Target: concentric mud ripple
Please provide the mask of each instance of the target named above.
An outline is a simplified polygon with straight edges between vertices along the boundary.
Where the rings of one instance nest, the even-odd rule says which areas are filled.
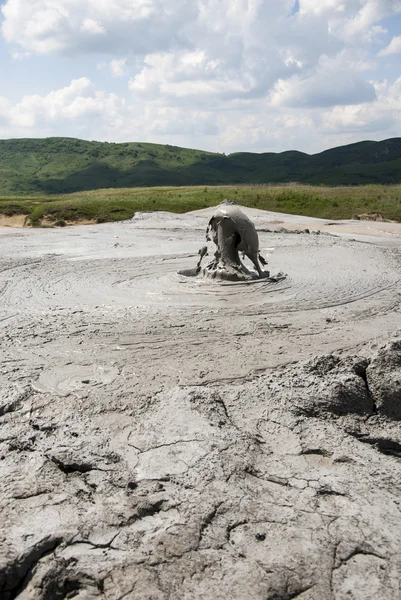
[[[109,384],[112,383],[118,374],[118,369],[112,366],[91,364],[83,365],[70,364],[55,368],[43,372],[33,386],[34,391],[56,393],[57,395],[65,397],[72,394],[78,397],[86,397],[91,388]]]
[[[397,267],[385,250],[367,244],[355,243],[324,237],[297,236],[296,240],[283,236],[276,240],[276,248],[269,258],[269,268],[273,275],[280,271],[286,273],[286,278],[277,282],[266,280],[251,282],[217,282],[178,275],[177,270],[194,266],[197,257],[185,255],[73,261],[63,257],[46,257],[4,267],[0,275],[0,289],[3,313],[29,310],[40,311],[52,306],[71,308],[101,306],[144,308],[156,311],[185,309],[192,307],[257,309],[272,313],[316,309],[347,304],[373,295],[397,285],[400,279]]]

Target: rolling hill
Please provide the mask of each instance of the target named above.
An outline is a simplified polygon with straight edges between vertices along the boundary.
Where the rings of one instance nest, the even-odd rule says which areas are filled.
[[[257,154],[244,152],[227,155],[158,144],[92,142],[71,138],[0,140],[0,196],[18,196],[68,193],[106,188],[126,188],[130,187],[247,184],[299,182],[307,184],[342,185],[385,184],[401,183],[401,138],[394,138],[379,142],[365,141],[324,151],[318,154],[310,155],[296,151]]]

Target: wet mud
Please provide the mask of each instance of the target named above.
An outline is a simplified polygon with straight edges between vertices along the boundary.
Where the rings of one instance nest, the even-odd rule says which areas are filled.
[[[277,216],[259,211],[251,215],[258,229],[261,250],[272,274],[284,273],[286,279],[220,282],[180,276],[176,271],[193,268],[209,214],[202,211],[188,215],[142,214],[130,222],[56,230],[2,230],[0,234],[0,509],[0,597],[5,600],[102,599],[268,600],[298,598],[305,600],[392,599],[399,594],[401,525],[401,322],[400,315],[401,229],[389,238],[365,231],[347,233],[354,223],[345,223],[341,235],[278,232]]]

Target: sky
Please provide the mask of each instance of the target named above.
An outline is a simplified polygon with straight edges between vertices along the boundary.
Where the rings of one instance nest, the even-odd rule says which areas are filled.
[[[227,153],[239,151],[276,152],[294,149],[314,154],[328,148],[368,139],[379,140],[401,136],[401,0],[0,0],[0,138],[64,136],[111,142],[153,142]]]

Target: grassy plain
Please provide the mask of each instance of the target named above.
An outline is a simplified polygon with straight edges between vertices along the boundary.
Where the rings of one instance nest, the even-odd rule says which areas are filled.
[[[244,206],[286,213],[331,219],[346,219],[364,215],[378,214],[387,219],[401,222],[401,185],[376,185],[340,187],[297,185],[240,185],[238,186],[207,186],[106,189],[54,196],[30,196],[26,199],[19,197],[0,198],[0,214],[5,216],[26,215],[28,224],[38,226],[85,221],[93,221],[98,223],[130,219],[138,211],[166,211],[181,213],[217,205],[225,198],[232,199]]]

